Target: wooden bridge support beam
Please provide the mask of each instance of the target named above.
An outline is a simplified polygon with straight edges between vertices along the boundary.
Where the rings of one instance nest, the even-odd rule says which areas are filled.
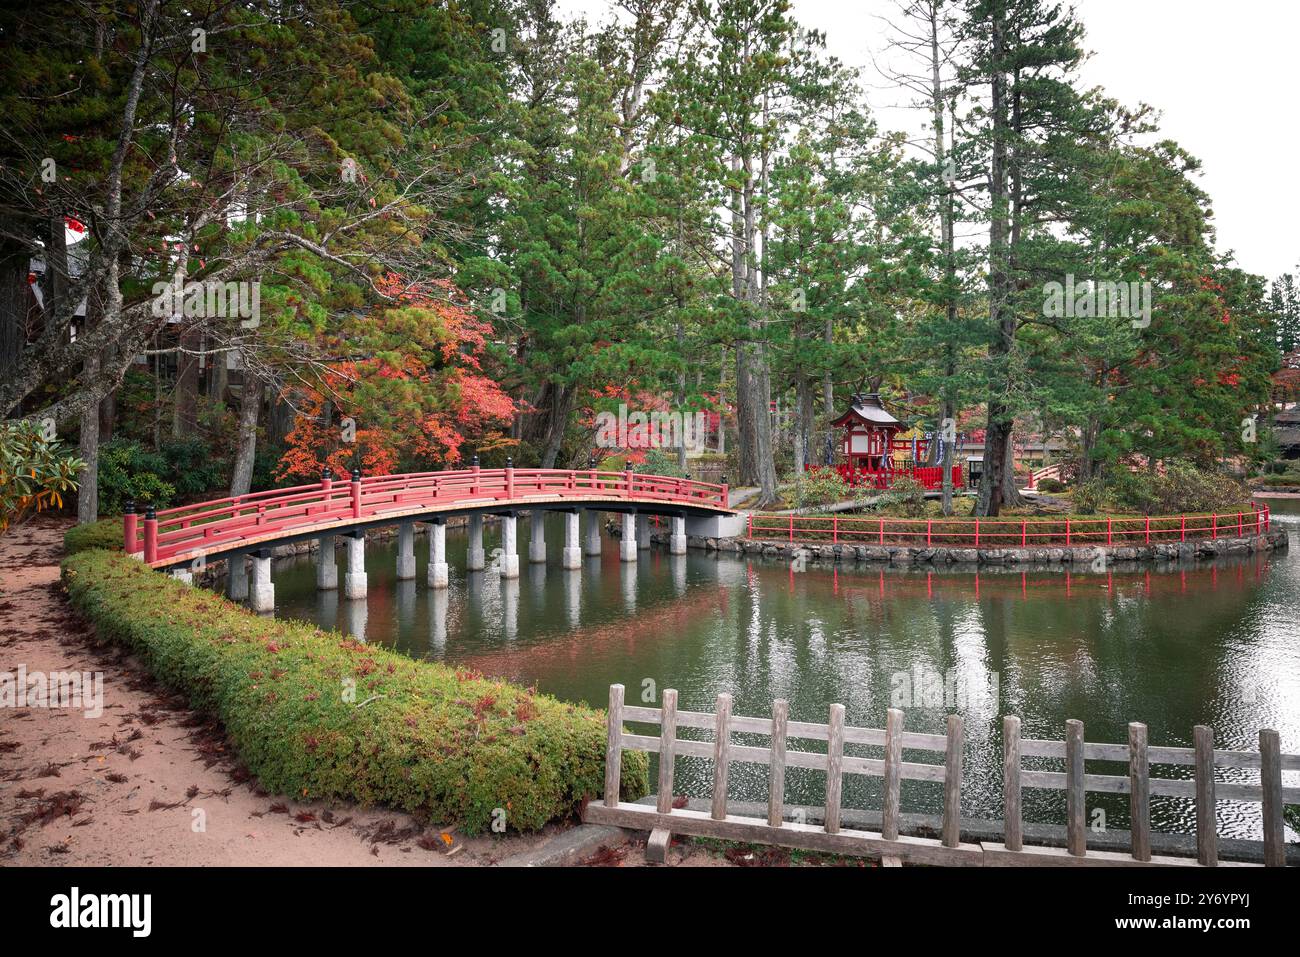
[[[248,577],[246,565],[246,552],[234,552],[227,557],[227,570],[226,593],[228,598],[233,601],[241,601],[247,598],[249,593]]]
[[[685,554],[687,550],[687,538],[685,528],[685,516],[673,516],[671,520],[671,533],[668,551],[672,554]]]
[[[519,568],[519,557],[517,551],[517,517],[513,514],[505,514],[500,517],[501,527],[501,547],[500,574],[503,579],[517,579],[520,573]]]
[[[584,513],[586,517],[585,527],[584,553],[588,556],[599,556],[601,552],[600,521],[600,512],[595,510],[587,509]]]
[[[318,547],[316,557],[316,588],[321,591],[327,591],[338,590],[338,569],[336,555],[336,536],[330,534],[322,536],[318,539]]]
[[[397,580],[414,580],[416,576],[416,562],[414,548],[414,521],[402,521],[398,527],[398,547],[396,576]]]
[[[368,591],[367,575],[364,564],[365,544],[364,532],[356,531],[346,538],[347,545],[348,563],[345,578],[345,599],[365,599]]]
[[[271,567],[272,559],[270,550],[262,549],[252,555],[252,575],[249,582],[249,607],[256,612],[273,612],[275,603],[274,588],[271,576]]]
[[[547,557],[545,537],[545,522],[546,512],[540,509],[534,509],[530,514],[530,528],[529,559],[530,563],[545,563]]]
[[[446,559],[446,528],[444,519],[435,519],[429,525],[429,540],[430,554],[427,575],[427,583],[430,588],[437,589],[447,589],[449,582],[449,571]]]
[[[636,534],[637,546],[639,550],[649,549],[651,545],[650,536],[650,515],[643,513],[638,513],[636,517]]]
[[[470,571],[479,571],[485,568],[485,554],[483,544],[483,515],[475,513],[468,517],[468,544],[466,568]]]
[[[623,562],[637,562],[637,515],[633,513],[624,513],[622,517],[622,535],[620,541],[620,557]]]
[[[566,569],[577,569],[581,567],[581,553],[579,527],[579,513],[575,510],[564,513],[565,535],[561,566]]]

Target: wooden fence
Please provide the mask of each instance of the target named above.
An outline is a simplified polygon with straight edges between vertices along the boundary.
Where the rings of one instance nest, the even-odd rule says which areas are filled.
[[[884,730],[846,726],[844,705],[831,704],[828,724],[789,721],[787,701],[775,700],[770,718],[733,716],[731,695],[718,695],[715,714],[677,710],[677,691],[664,690],[661,709],[625,705],[623,685],[610,686],[607,732],[606,780],[603,803],[589,802],[584,820],[642,830],[783,846],[842,855],[889,858],[934,865],[1038,865],[1042,864],[1219,865],[1215,816],[1218,799],[1261,802],[1264,828],[1263,859],[1268,866],[1285,866],[1283,805],[1300,802],[1300,788],[1283,787],[1282,771],[1300,771],[1300,755],[1281,753],[1278,732],[1261,730],[1259,753],[1214,749],[1212,729],[1197,725],[1192,748],[1148,747],[1146,725],[1130,723],[1128,744],[1086,743],[1082,721],[1067,721],[1065,741],[1022,739],[1019,717],[1004,717],[1004,842],[962,843],[959,802],[962,782],[963,718],[948,715],[946,735],[905,732],[903,711],[889,708]],[[1196,858],[1152,855],[1149,802],[1153,795],[1193,798],[1196,806]],[[1132,824],[1130,853],[1087,850],[1086,793],[1130,794]],[[1067,800],[1066,849],[1024,845],[1021,794],[1024,787],[1062,790]],[[943,792],[942,823],[938,840],[900,834],[902,779],[939,783]],[[844,774],[883,778],[880,832],[842,828],[842,787]],[[729,814],[727,789],[730,766],[743,761],[769,767],[769,797],[767,819]],[[784,794],[786,767],[810,768],[826,773],[823,824],[786,820]],[[704,758],[713,762],[712,800],[709,812],[674,807],[674,769],[677,756]],[[657,753],[660,759],[655,804],[623,802],[618,798],[623,750]],[[1259,769],[1259,785],[1215,781],[1214,767]],[[1085,773],[1085,761],[1127,762],[1128,776]],[[1193,767],[1192,780],[1152,777],[1151,764]],[[1063,759],[1064,772],[1024,769],[1025,757]],[[735,732],[768,736],[768,746],[739,745],[731,740]],[[624,721],[659,725],[658,737],[625,732]],[[678,739],[678,728],[713,730],[712,741]],[[789,749],[790,738],[825,742],[826,752]],[[883,749],[881,758],[845,755],[847,744]],[[904,761],[903,749],[939,756],[933,763]]]

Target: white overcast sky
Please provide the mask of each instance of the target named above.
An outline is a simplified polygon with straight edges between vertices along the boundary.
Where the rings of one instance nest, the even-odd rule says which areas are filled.
[[[1219,251],[1233,251],[1240,267],[1271,279],[1285,271],[1296,272],[1300,253],[1300,0],[1077,0],[1073,5],[1086,27],[1085,47],[1093,54],[1082,70],[1085,84],[1102,86],[1109,95],[1130,106],[1144,101],[1160,112],[1161,134],[1175,140],[1204,163],[1200,184],[1212,199]],[[864,82],[872,85],[867,98],[882,128],[919,132],[922,119],[918,112],[894,107],[906,101],[901,91],[884,90],[871,65],[873,57],[886,64],[886,32],[880,18],[893,16],[895,0],[792,0],[799,22],[826,33],[829,52],[850,64],[864,68]],[[557,0],[561,11],[584,14],[594,22],[607,18],[611,8],[608,0]]]

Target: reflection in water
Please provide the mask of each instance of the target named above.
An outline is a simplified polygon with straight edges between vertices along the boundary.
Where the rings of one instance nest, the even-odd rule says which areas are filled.
[[[1001,817],[1001,715],[1020,714],[1025,737],[1062,738],[1066,718],[1083,719],[1089,741],[1125,742],[1127,721],[1145,721],[1153,744],[1189,746],[1193,724],[1211,724],[1220,747],[1256,750],[1259,728],[1277,728],[1285,752],[1300,752],[1300,542],[1289,552],[1182,566],[1110,568],[1105,573],[1011,566],[974,572],[868,566],[792,570],[787,563],[695,552],[680,557],[643,549],[636,564],[620,563],[615,541],[573,571],[558,567],[564,528],[551,516],[549,564],[527,566],[524,580],[502,580],[495,572],[464,572],[465,536],[449,530],[450,589],[436,592],[425,585],[426,548],[420,543],[416,581],[395,582],[395,546],[371,543],[367,557],[370,591],[367,601],[342,601],[336,592],[317,592],[308,556],[288,560],[275,570],[279,614],[303,618],[421,657],[461,664],[536,687],[563,699],[604,705],[609,683],[622,682],[637,704],[647,679],[657,688],[676,687],[682,709],[711,710],[718,692],[732,692],[737,715],[767,715],[774,697],[789,699],[791,720],[825,721],[832,702],[845,703],[850,724],[883,728],[884,711],[903,696],[908,730],[940,733],[953,710],[966,717],[964,815]],[[1220,828],[1225,835],[1258,835],[1258,806],[1220,802]],[[737,764],[730,785],[737,800],[766,800],[766,769]],[[1190,801],[1153,798],[1153,826],[1186,829],[1194,819]],[[1026,820],[1063,820],[1064,795],[1026,788]],[[904,808],[938,810],[942,799],[937,784],[904,781]],[[677,773],[682,788],[703,796],[710,787],[708,763],[682,758]],[[845,804],[878,808],[880,782],[851,776],[845,783]],[[822,794],[822,776],[791,769],[788,799],[817,802]],[[1089,808],[1102,807],[1112,827],[1127,826],[1127,802],[1121,797],[1089,795]],[[1089,771],[1124,774],[1126,768],[1095,761]],[[1029,761],[1032,766],[1060,770],[1060,762]],[[879,750],[853,747],[849,752],[878,757]],[[1288,786],[1300,785],[1300,775],[1288,772]],[[518,550],[527,555],[525,525]]]

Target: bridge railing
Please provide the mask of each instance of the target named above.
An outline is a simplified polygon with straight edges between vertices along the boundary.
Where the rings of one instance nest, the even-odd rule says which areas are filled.
[[[146,562],[154,563],[240,540],[273,538],[275,534],[339,521],[370,519],[426,507],[500,503],[504,505],[540,500],[587,499],[632,500],[717,509],[728,508],[729,486],[669,476],[645,475],[629,471],[537,469],[472,469],[362,477],[323,478],[320,482],[146,512],[143,522],[131,508],[124,517],[124,547],[130,553],[142,553]]]

